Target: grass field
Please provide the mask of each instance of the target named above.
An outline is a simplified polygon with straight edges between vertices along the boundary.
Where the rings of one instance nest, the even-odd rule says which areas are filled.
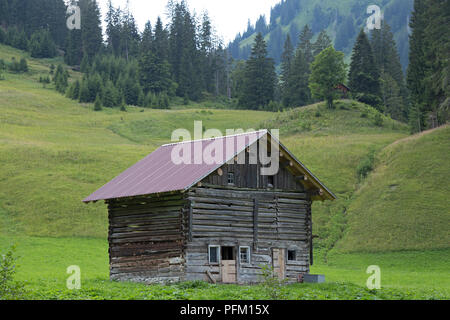
[[[448,127],[426,135],[409,137],[407,126],[384,116],[382,126],[374,124],[377,111],[365,105],[349,100],[338,101],[336,110],[327,110],[322,103],[279,113],[241,110],[212,109],[209,102],[175,107],[172,111],[128,107],[128,113],[111,108],[95,113],[91,104],[79,104],[38,83],[39,76],[48,73],[49,65],[58,63],[59,59],[45,60],[29,59],[30,73],[20,75],[7,73],[0,86],[0,253],[12,243],[17,243],[20,266],[17,279],[27,282],[28,299],[263,299],[270,298],[262,286],[226,286],[191,283],[168,286],[149,286],[127,283],[117,283],[108,281],[107,230],[107,212],[103,203],[84,205],[81,200],[108,181],[164,143],[170,142],[171,132],[179,127],[192,130],[194,120],[202,120],[205,128],[216,128],[223,131],[228,128],[281,129],[281,141],[339,197],[337,201],[314,204],[313,211],[316,257],[312,272],[326,275],[327,283],[322,285],[291,285],[282,290],[285,299],[441,299],[450,297],[448,229],[450,224],[447,198],[449,173]],[[66,267],[79,264],[82,271],[83,290],[74,292],[65,289]],[[382,272],[382,291],[372,291],[365,288],[366,268],[370,265],[380,265]],[[374,153],[373,172],[365,179],[360,179],[356,168]],[[18,59],[27,54],[0,44],[0,58],[7,60],[14,56]],[[72,80],[81,75],[71,71]]]
[[[0,250],[4,250],[9,244],[16,243],[17,253],[20,258],[17,279],[26,282],[26,299],[192,299],[229,299],[238,300],[269,299],[272,298],[263,286],[214,285],[203,283],[191,282],[174,285],[155,285],[149,286],[141,284],[112,282],[108,280],[108,272],[107,242],[103,239],[81,238],[1,238]],[[280,290],[280,299],[341,299],[345,300],[362,299],[366,300],[379,299],[450,299],[450,278],[448,272],[450,249],[442,250],[423,252],[408,251],[395,253],[361,254],[337,254],[329,255],[327,264],[323,263],[323,256],[318,252],[312,272],[326,275],[326,283],[318,285],[308,284],[289,285]],[[382,290],[368,290],[365,286],[368,275],[365,270],[372,264],[380,265]],[[79,265],[81,272],[81,290],[68,290],[65,284],[69,275],[65,272],[70,265]]]

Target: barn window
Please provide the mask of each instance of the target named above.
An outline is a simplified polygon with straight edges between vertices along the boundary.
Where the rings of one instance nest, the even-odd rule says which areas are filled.
[[[217,264],[219,263],[220,255],[220,246],[216,245],[210,245],[208,249],[209,253],[209,263],[212,264]]]
[[[296,261],[296,251],[294,250],[288,250],[288,261]]]
[[[250,247],[246,246],[244,246],[239,248],[239,252],[240,262],[244,264],[246,264],[250,263]]]
[[[233,172],[229,172],[228,175],[228,184],[230,185],[234,185],[235,183],[235,176]]]
[[[268,188],[273,188],[274,186],[274,176],[268,176]]]

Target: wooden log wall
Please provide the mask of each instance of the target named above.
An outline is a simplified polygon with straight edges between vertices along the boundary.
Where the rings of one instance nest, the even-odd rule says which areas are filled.
[[[121,200],[112,200],[108,202],[109,218],[109,238],[110,276],[111,280],[133,281],[150,283],[154,282],[183,281],[184,273],[184,244],[186,231],[185,226],[185,217],[184,213],[187,203],[183,195],[177,194],[158,197],[145,197]]]
[[[207,271],[219,282],[222,278],[220,265],[210,265],[208,259],[208,245],[230,246],[235,248],[236,259],[238,264],[237,271],[237,283],[255,283],[260,281],[261,264],[272,264],[272,249],[279,248],[296,251],[296,261],[288,261],[286,256],[285,275],[292,282],[296,281],[299,274],[309,272],[310,256],[310,213],[311,203],[307,195],[302,192],[285,192],[261,190],[241,190],[237,188],[209,187],[195,187],[188,192],[188,199],[192,208],[192,241],[186,244],[186,280],[208,280]],[[239,246],[247,246],[251,248],[251,262],[247,264],[239,264]]]
[[[244,151],[246,155],[246,160],[245,164],[237,164],[237,162],[232,164],[226,164],[220,168],[220,174],[216,171],[207,177],[201,182],[221,186],[228,186],[228,173],[233,173],[235,179],[234,186],[242,188],[263,189],[272,188],[282,190],[294,190],[305,191],[304,187],[300,180],[296,179],[295,175],[290,170],[290,165],[280,161],[278,173],[271,178],[273,183],[272,187],[269,186],[269,177],[261,175],[261,164],[250,164],[250,156],[248,152]]]

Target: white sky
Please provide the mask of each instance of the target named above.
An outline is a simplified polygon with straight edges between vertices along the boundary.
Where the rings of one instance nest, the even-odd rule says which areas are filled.
[[[237,33],[246,31],[248,18],[254,24],[259,15],[265,14],[268,23],[270,20],[270,8],[282,0],[186,0],[191,12],[195,11],[198,15],[205,10],[207,10],[218,35],[224,40],[225,44],[234,39]],[[166,23],[166,8],[167,0],[130,0],[130,10],[133,14],[141,31],[142,31],[147,20],[151,21],[153,28],[159,15]],[[103,21],[107,10],[107,0],[98,0],[102,11]],[[126,0],[112,0],[114,6],[125,7]]]

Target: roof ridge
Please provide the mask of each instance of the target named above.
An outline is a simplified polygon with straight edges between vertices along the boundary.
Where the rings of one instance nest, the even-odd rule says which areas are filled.
[[[160,147],[165,147],[177,145],[186,143],[190,143],[204,141],[208,141],[218,139],[233,137],[258,133],[262,133],[262,132],[266,133],[269,131],[266,129],[263,129],[255,131],[241,133],[232,135],[228,135],[217,137],[200,139],[194,140],[184,141],[166,144],[165,144]]]

